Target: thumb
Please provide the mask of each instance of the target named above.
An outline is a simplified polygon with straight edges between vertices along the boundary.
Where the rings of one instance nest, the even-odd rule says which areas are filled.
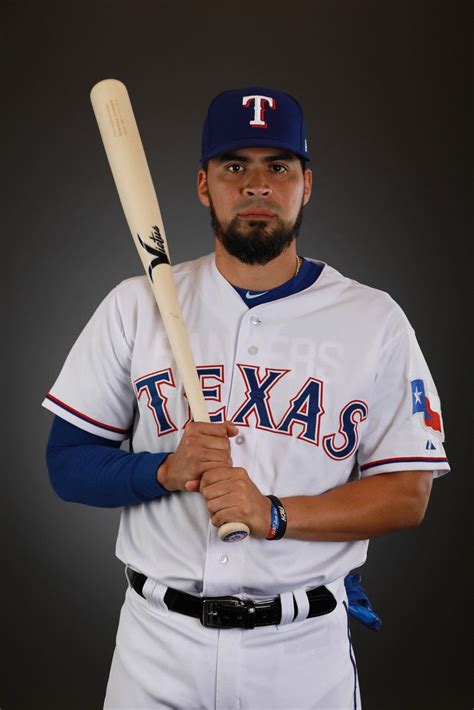
[[[200,480],[191,480],[186,482],[185,486],[185,490],[188,492],[195,492],[199,491],[200,484]]]
[[[225,421],[227,422],[224,422],[226,426],[227,434],[230,437],[237,435],[239,430],[238,429],[235,424],[229,421]]]

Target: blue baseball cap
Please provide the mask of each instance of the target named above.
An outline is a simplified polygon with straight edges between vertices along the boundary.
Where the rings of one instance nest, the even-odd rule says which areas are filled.
[[[287,93],[260,86],[253,86],[248,88],[227,90],[217,95],[210,104],[203,127],[201,151],[201,163],[226,152],[248,147],[264,147],[269,146],[287,150],[309,161],[310,157],[307,148],[306,130],[301,105]]]

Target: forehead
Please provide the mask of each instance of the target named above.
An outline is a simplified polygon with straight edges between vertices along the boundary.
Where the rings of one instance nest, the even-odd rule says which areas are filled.
[[[275,160],[297,161],[298,157],[294,154],[283,149],[271,147],[250,147],[248,148],[241,148],[224,153],[210,160],[216,163],[221,163],[230,159],[236,159],[243,160],[246,162],[267,162]]]

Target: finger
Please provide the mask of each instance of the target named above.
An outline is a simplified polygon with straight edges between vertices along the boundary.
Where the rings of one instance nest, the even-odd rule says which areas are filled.
[[[221,466],[232,467],[232,459],[230,451],[214,449],[197,449],[194,458],[195,461],[204,463],[209,462],[217,462],[221,464]]]
[[[224,422],[220,423],[214,422],[191,422],[186,425],[185,430],[190,434],[204,434],[215,437],[227,438],[229,425],[233,431],[232,427],[237,430],[237,427],[230,422]]]
[[[229,493],[210,500],[206,500],[206,504],[208,511],[212,516],[219,512],[225,510],[229,508],[239,508],[239,514],[241,514],[241,509],[245,502],[240,499],[233,491]]]
[[[232,462],[230,458],[229,459],[219,460],[207,460],[198,462],[194,467],[193,472],[193,477],[197,477],[202,478],[206,473],[208,471],[225,468],[226,469],[232,469]],[[210,481],[205,481],[203,485],[207,485],[211,482],[215,482],[215,480],[222,480],[218,477]],[[225,479],[231,477],[228,475],[223,475],[221,478]]]
[[[201,491],[206,501],[210,501],[224,496],[232,493],[233,489],[233,484],[232,480],[221,480],[217,482],[210,485],[202,486]]]
[[[218,466],[202,473],[202,481],[201,485],[204,486],[210,485],[219,481],[228,480],[233,480],[235,481],[240,480],[243,482],[249,481],[248,473],[243,468],[232,466]]]
[[[200,445],[205,448],[217,450],[230,451],[230,442],[228,438],[212,436],[208,435],[200,435],[198,439]],[[189,439],[192,440],[192,437]]]
[[[232,437],[237,435],[239,430],[238,429],[236,425],[229,421],[225,421],[224,424],[225,424],[227,428],[227,432],[228,436]]]
[[[186,482],[185,486],[185,490],[189,492],[198,492],[199,490],[200,484],[200,480],[191,480]]]
[[[226,465],[219,461],[207,461],[199,463],[195,466],[193,474],[197,478],[201,479],[207,472],[215,469],[232,468],[231,463],[230,465]]]
[[[243,517],[238,507],[238,506],[233,505],[221,510],[211,516],[211,522],[215,527],[219,527],[225,523],[230,522],[237,520],[244,522]]]
[[[224,468],[222,462],[216,461],[206,461],[204,462],[200,462],[194,465],[189,471],[190,480],[197,480],[200,482],[200,486],[205,484],[201,484],[201,481],[205,473],[218,468],[220,469]],[[223,480],[226,476],[222,476],[219,480]],[[231,468],[231,466],[225,466],[225,468]]]
[[[201,489],[206,486],[212,485],[214,483],[228,480],[232,480],[235,476],[235,469],[231,467],[227,466],[217,465],[204,472],[201,478]]]

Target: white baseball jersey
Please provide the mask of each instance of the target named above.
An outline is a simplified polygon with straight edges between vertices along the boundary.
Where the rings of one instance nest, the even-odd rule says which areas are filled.
[[[440,403],[436,388],[413,329],[399,305],[385,292],[360,284],[322,261],[323,270],[315,283],[302,292],[249,309],[217,269],[213,253],[172,267],[203,391],[214,421],[233,420],[240,432],[231,441],[233,464],[245,468],[262,493],[279,496],[315,495],[344,484],[351,478],[401,470],[432,470],[436,477],[450,470],[445,451]],[[94,434],[114,440],[132,439],[134,451],[174,452],[190,414],[164,328],[146,276],[125,279],[106,296],[78,338],[43,405],[66,420]],[[316,587],[341,578],[365,561],[369,541],[314,542],[285,539],[275,542],[251,538],[232,545],[220,542],[200,493],[179,492],[123,508],[115,553],[126,564],[165,585],[210,596],[244,593],[258,596]]]

